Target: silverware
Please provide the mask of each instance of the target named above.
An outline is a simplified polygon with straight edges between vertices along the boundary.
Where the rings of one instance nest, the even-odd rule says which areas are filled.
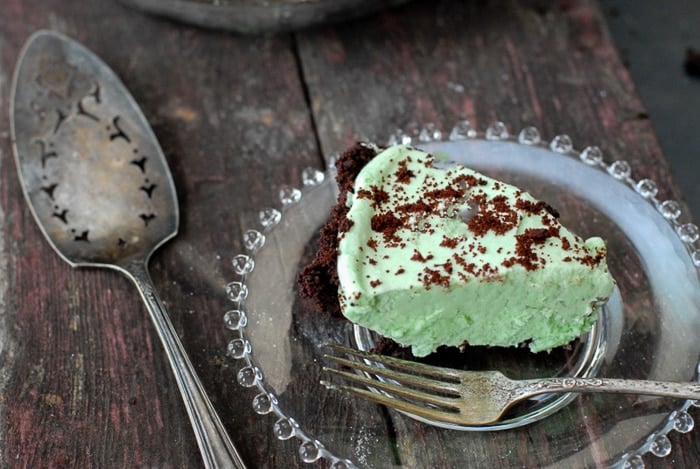
[[[167,163],[153,132],[135,101],[113,72],[99,59],[83,46],[55,32],[40,31],[29,39],[19,58],[14,78],[11,101],[11,130],[15,158],[24,194],[39,227],[57,253],[73,267],[89,266],[115,269],[130,278],[137,287],[163,344],[193,427],[206,467],[245,467],[206,394],[168,316],[153,286],[147,269],[148,261],[153,251],[177,234],[179,215],[176,193]]]
[[[327,387],[344,391],[410,414],[440,422],[464,425],[485,425],[499,420],[508,408],[520,401],[536,395],[548,393],[593,392],[651,395],[687,399],[700,399],[700,383],[687,383],[605,378],[556,378],[521,380],[512,380],[497,371],[464,371],[433,366],[365,352],[336,344],[327,344],[335,354],[325,354],[326,359],[349,370],[348,371],[327,367],[323,370],[355,384],[366,386],[371,389],[322,381]]]

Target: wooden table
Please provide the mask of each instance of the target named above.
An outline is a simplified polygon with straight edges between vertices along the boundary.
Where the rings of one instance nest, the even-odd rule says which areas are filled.
[[[235,383],[239,364],[226,356],[226,345],[231,336],[220,320],[228,305],[222,287],[232,276],[229,258],[243,250],[241,239],[246,214],[275,201],[278,184],[297,180],[306,166],[319,166],[360,137],[382,141],[397,128],[430,122],[445,130],[464,117],[481,130],[498,118],[515,130],[534,124],[548,137],[567,131],[576,145],[601,144],[609,160],[624,158],[638,171],[660,183],[660,198],[679,198],[649,121],[628,74],[619,59],[594,0],[540,1],[419,1],[365,19],[278,36],[250,37],[193,28],[135,12],[113,1],[4,0],[0,12],[0,222],[0,465],[7,467],[59,468],[86,467],[198,467],[202,462],[168,365],[134,288],[122,277],[106,270],[71,270],[44,241],[23,199],[12,160],[7,115],[11,77],[20,48],[30,34],[41,27],[59,30],[85,44],[114,69],[143,108],[168,158],[178,188],[182,217],[180,235],[154,256],[151,273],[204,385],[249,467],[301,467],[295,439],[280,443],[271,436],[271,421],[255,414],[250,405],[253,394]],[[700,440],[693,434],[672,433],[673,454],[665,459],[646,456],[647,467],[697,467],[700,463]],[[556,464],[543,455],[521,457],[523,467]],[[484,455],[475,454],[469,467],[495,467]],[[420,452],[407,462],[420,466]]]

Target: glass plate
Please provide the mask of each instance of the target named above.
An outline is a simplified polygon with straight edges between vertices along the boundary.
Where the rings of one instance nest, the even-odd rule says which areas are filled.
[[[233,267],[239,278],[227,285],[227,294],[235,306],[223,316],[226,326],[236,334],[228,346],[229,355],[244,362],[238,376],[239,384],[257,390],[252,406],[260,415],[271,414],[274,435],[280,439],[298,438],[300,458],[306,463],[323,459],[332,467],[379,467],[413,465],[417,461],[424,467],[463,467],[465,460],[508,467],[521,467],[524,453],[541,466],[567,464],[577,467],[610,466],[642,467],[645,452],[664,457],[672,451],[668,431],[690,432],[695,424],[686,410],[694,403],[639,396],[603,395],[549,395],[514,409],[502,422],[486,427],[438,428],[321,386],[324,343],[338,342],[366,348],[372,338],[347,322],[312,313],[296,293],[295,276],[313,254],[314,239],[335,200],[334,178],[309,168],[303,172],[302,190],[287,185],[279,190],[281,208],[266,208],[257,214],[260,225],[243,233],[247,253],[233,257]],[[447,151],[451,158],[485,174],[518,186],[559,209],[563,224],[581,236],[603,235],[608,245],[608,265],[618,285],[592,333],[582,338],[572,349],[535,355],[515,350],[473,350],[475,367],[499,369],[514,378],[573,374],[675,381],[696,380],[700,347],[700,252],[697,248],[698,226],[680,222],[681,210],[677,202],[656,200],[657,188],[652,180],[632,180],[630,166],[624,161],[605,163],[597,146],[575,151],[568,136],[559,135],[546,145],[535,128],[526,128],[514,139],[501,122],[478,134],[464,121],[453,129],[448,140],[441,141],[441,133],[429,125],[413,137],[398,131],[388,143],[411,143],[431,151]],[[434,440],[442,449],[431,452],[423,445]],[[500,454],[488,453],[500,447]]]

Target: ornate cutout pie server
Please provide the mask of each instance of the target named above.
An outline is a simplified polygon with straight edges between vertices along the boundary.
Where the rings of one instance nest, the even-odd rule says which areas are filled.
[[[56,32],[40,31],[29,39],[20,56],[15,73],[11,101],[11,130],[15,158],[23,190],[35,219],[53,248],[73,267],[85,266],[110,268],[122,272],[137,286],[161,339],[188,412],[206,467],[245,467],[206,394],[167,314],[152,285],[147,268],[148,261],[153,251],[177,234],[179,216],[176,193],[167,163],[153,132],[135,101],[113,72],[91,52],[79,44]]]

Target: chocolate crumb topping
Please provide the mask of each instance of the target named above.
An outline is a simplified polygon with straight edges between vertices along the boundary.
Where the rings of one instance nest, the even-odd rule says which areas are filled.
[[[559,212],[551,206],[545,202],[541,201],[535,202],[528,200],[522,199],[519,195],[515,203],[515,207],[531,214],[539,214],[543,210],[558,219],[560,216]]]
[[[414,250],[414,252],[411,258],[411,260],[416,261],[421,263],[425,263],[430,260],[434,257],[432,254],[428,254],[427,256],[423,256],[418,250]]]
[[[402,184],[406,184],[410,182],[410,181],[415,175],[412,171],[407,168],[407,161],[402,161],[398,163],[399,168],[396,173],[396,181]]]
[[[425,195],[425,199],[430,202],[431,201],[436,202],[442,199],[453,200],[458,200],[464,197],[465,190],[461,188],[457,188],[450,186],[444,188],[427,191]]]
[[[446,247],[452,249],[456,248],[460,242],[459,238],[450,238],[444,235],[443,239],[440,244],[441,247]]]
[[[517,213],[510,205],[506,197],[502,195],[497,196],[486,202],[486,196],[480,195],[473,198],[478,205],[479,209],[469,220],[468,225],[469,230],[477,237],[482,237],[491,230],[500,235],[504,234],[516,226],[519,218]]]
[[[372,192],[369,190],[365,189],[361,189],[357,192],[356,197],[359,199],[373,199]]]
[[[526,229],[522,234],[516,235],[516,255],[503,261],[502,265],[509,267],[515,264],[519,264],[529,271],[537,269],[546,262],[542,259],[541,260],[533,250],[533,246],[544,244],[547,239],[559,236],[559,229],[551,227],[549,228],[534,228]]]
[[[584,256],[577,257],[576,260],[582,264],[590,267],[594,267],[600,264],[600,263],[605,257],[605,252],[597,251],[595,255],[588,254]]]
[[[385,241],[395,240],[395,233],[402,225],[402,221],[393,214],[391,213],[383,213],[374,215],[371,220],[371,226],[372,230],[383,234]]]
[[[422,200],[414,202],[405,204],[396,207],[396,212],[400,214],[409,214],[416,213],[427,214],[433,212],[433,208],[434,207]]]
[[[422,282],[426,289],[429,289],[433,286],[439,285],[445,288],[449,288],[450,276],[448,275],[443,275],[440,271],[431,269],[426,266],[423,271]]]

